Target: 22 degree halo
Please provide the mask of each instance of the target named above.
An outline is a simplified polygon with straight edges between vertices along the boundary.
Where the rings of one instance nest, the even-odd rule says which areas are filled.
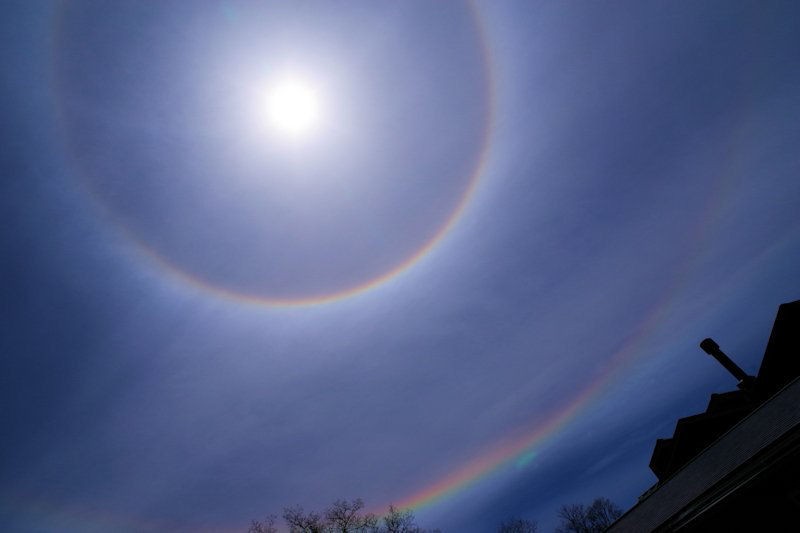
[[[287,36],[281,30],[302,18],[284,5],[278,18],[269,4],[253,3],[234,21],[209,8],[176,32],[176,6],[130,4],[112,8],[78,3],[62,4],[55,63],[59,103],[67,145],[90,192],[146,253],[178,276],[215,292],[269,304],[302,304],[339,298],[385,281],[423,256],[451,226],[474,187],[487,146],[490,106],[489,79],[481,33],[471,10],[465,5],[429,6],[431,19],[441,21],[423,29],[379,5],[344,14],[321,3],[319,11]],[[71,21],[89,16],[103,21],[95,33],[77,32]],[[285,75],[278,67],[289,58],[314,76]],[[99,41],[116,31],[126,34],[117,46],[98,47]],[[391,28],[378,37],[354,29],[377,26]],[[249,128],[258,113],[272,133]],[[261,91],[261,110],[242,104]],[[326,90],[334,79],[335,91]]]

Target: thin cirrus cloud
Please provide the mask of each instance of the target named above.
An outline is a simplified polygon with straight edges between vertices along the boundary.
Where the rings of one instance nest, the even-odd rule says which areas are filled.
[[[546,529],[556,525],[557,506],[604,495],[627,507],[654,480],[646,464],[656,438],[732,383],[694,345],[711,334],[748,370],[757,366],[777,304],[797,298],[796,162],[798,73],[792,6],[668,5],[446,4],[356,5],[346,10],[265,3],[225,2],[192,6],[127,4],[101,18],[102,5],[83,3],[15,11],[6,84],[2,201],[11,222],[0,229],[8,303],[3,312],[3,426],[0,512],[11,531],[244,530],[250,520],[295,504],[318,510],[338,498],[362,497],[375,510],[394,502],[412,505],[421,525],[449,531],[485,531],[511,515],[534,518]],[[338,134],[304,145],[264,144],[242,108],[250,89],[299,57],[314,65],[336,106]],[[270,298],[308,298],[296,306],[270,305]]]

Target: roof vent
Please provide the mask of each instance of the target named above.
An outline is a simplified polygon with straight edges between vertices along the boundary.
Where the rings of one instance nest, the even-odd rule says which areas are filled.
[[[747,374],[721,350],[718,344],[712,338],[706,338],[700,344],[700,348],[708,354],[715,358],[721,365],[737,379],[739,389],[744,390],[753,390],[755,383],[755,378]]]

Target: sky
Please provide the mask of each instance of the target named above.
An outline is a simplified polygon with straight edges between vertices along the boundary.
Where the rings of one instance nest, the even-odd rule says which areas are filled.
[[[362,498],[375,513],[392,504],[412,508],[420,525],[448,532],[486,532],[510,516],[533,519],[550,532],[560,506],[605,496],[627,509],[656,479],[647,466],[656,439],[671,436],[676,419],[703,411],[711,393],[733,389],[735,380],[696,346],[709,335],[747,372],[756,373],[779,304],[800,298],[800,8],[795,2],[281,2],[230,0],[188,2],[10,1],[0,19],[2,118],[0,122],[0,178],[2,305],[0,309],[0,521],[8,532],[245,531],[250,521],[295,505],[321,510],[338,498]],[[291,100],[306,114],[277,123],[271,101],[288,86]]]

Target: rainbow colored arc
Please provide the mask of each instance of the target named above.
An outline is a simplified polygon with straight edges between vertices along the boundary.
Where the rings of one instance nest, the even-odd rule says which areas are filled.
[[[485,31],[477,7],[471,2],[466,2],[479,46],[479,59],[484,71],[484,92],[486,100],[486,106],[478,144],[479,149],[472,162],[471,169],[460,196],[445,219],[418,248],[388,270],[358,284],[307,296],[275,297],[235,290],[213,282],[182,268],[131,231],[111,210],[104,205],[104,201],[86,180],[82,180],[82,185],[95,204],[128,240],[135,244],[142,258],[158,267],[160,271],[196,290],[242,304],[276,307],[299,307],[320,305],[344,299],[367,292],[390,281],[406,271],[435,249],[455,226],[473,197],[489,158],[494,118],[494,81]],[[58,46],[62,6],[66,3],[61,3],[56,9],[54,17],[54,49]],[[82,176],[88,173],[79,162],[73,161]],[[53,98],[58,107],[59,97],[57,90]],[[53,72],[58,71],[54,65]],[[58,82],[52,84],[55,88]]]
[[[573,420],[604,390],[611,384],[615,376],[639,354],[641,346],[652,334],[669,308],[694,263],[701,259],[701,252],[696,251],[697,257],[686,258],[671,283],[664,289],[662,301],[654,303],[638,328],[609,360],[606,372],[599,376],[574,397],[521,436],[493,447],[456,470],[395,501],[396,507],[422,509],[439,503],[503,468],[515,464],[521,467],[530,462],[542,446]],[[482,60],[486,70],[488,104],[480,152],[475,157],[471,174],[457,204],[441,226],[413,253],[389,270],[358,285],[327,293],[307,297],[279,299],[237,292],[214,285],[178,267],[130,234],[144,257],[158,265],[162,271],[196,289],[240,303],[278,307],[312,306],[336,301],[369,291],[390,281],[409,269],[436,248],[454,228],[474,196],[489,159],[494,122],[495,102],[495,80],[491,67],[491,55],[478,7],[470,3],[483,53]],[[700,225],[714,216],[706,216],[698,222],[698,228],[694,239],[698,242],[707,239],[709,230]],[[715,178],[717,182],[723,182],[728,175],[735,174],[736,168],[723,168]],[[58,8],[53,19],[58,27]],[[722,194],[716,194],[717,203],[721,202]],[[700,250],[701,246],[694,246],[692,250]]]

